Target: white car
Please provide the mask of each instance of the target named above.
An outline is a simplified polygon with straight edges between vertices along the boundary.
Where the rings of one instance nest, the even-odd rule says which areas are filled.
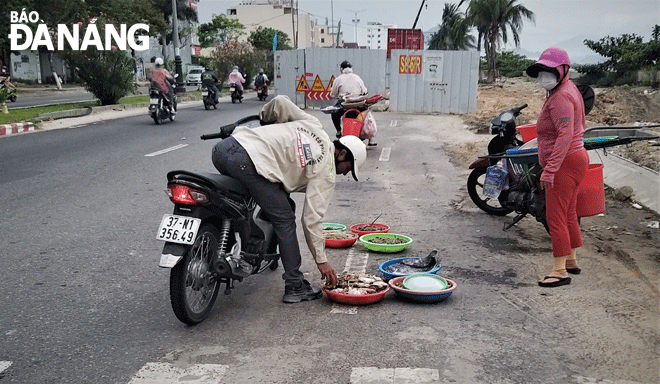
[[[201,76],[203,72],[203,69],[199,68],[194,68],[196,69],[191,69],[187,75],[186,76],[186,84],[189,85],[194,85],[201,84]]]

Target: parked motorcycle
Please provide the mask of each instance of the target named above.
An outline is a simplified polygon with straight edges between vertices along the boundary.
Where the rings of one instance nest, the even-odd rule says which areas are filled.
[[[262,84],[264,85],[256,86],[257,97],[258,95],[259,100],[264,101],[265,101],[268,96],[268,85],[266,84]]]
[[[164,120],[168,118],[173,122],[176,116],[172,111],[175,111],[177,106],[177,98],[176,93],[173,93],[172,101],[170,102],[168,95],[160,89],[157,85],[152,82],[149,89],[150,97],[149,113],[156,124],[162,124]]]
[[[332,119],[336,129],[344,135],[346,134],[343,119],[349,118],[353,124],[357,116],[382,99],[382,95],[378,94],[370,97],[367,95],[362,95],[354,98],[338,99],[335,105],[321,108],[322,113],[333,115]],[[361,123],[359,127],[360,132],[358,136],[363,139],[367,138],[369,136],[362,130],[363,126]],[[374,137],[370,137],[370,144],[372,140]],[[336,116],[341,116],[341,119],[336,118]],[[339,127],[335,126],[338,124],[342,125]]]
[[[160,267],[170,268],[170,298],[172,307],[177,318],[184,323],[191,325],[197,324],[206,318],[214,305],[221,285],[225,284],[225,294],[229,294],[234,286],[234,281],[241,281],[248,276],[277,268],[279,257],[277,239],[271,221],[250,196],[245,187],[238,181],[228,176],[215,173],[196,173],[180,170],[167,173],[167,193],[174,206],[174,212],[163,216],[156,238],[165,242],[160,261]],[[228,137],[237,125],[252,127],[260,125],[258,116],[251,116],[221,128],[219,133],[201,136],[202,140]]]
[[[242,102],[243,96],[241,91],[237,88],[235,84],[231,84],[230,87],[231,97],[232,103],[236,103],[234,102],[239,101],[241,104]]]
[[[212,89],[205,87],[207,86],[202,86],[201,90],[203,99],[203,103],[206,110],[210,110],[211,106],[216,110],[219,103],[215,101],[215,93]]]
[[[468,178],[467,185],[468,193],[473,202],[481,209],[490,214],[501,216],[506,215],[514,211],[510,208],[505,207],[504,202],[508,201],[508,191],[502,191],[497,199],[492,199],[488,197],[483,193],[483,189],[487,168],[497,163],[506,150],[520,146],[524,143],[517,138],[516,119],[520,114],[522,110],[529,105],[525,104],[501,113],[491,121],[490,133],[495,135],[491,140],[488,146],[488,156],[481,157],[473,162],[469,167],[472,171]]]

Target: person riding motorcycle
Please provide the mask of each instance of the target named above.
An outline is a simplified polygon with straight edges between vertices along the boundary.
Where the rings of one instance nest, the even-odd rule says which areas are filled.
[[[219,79],[215,73],[208,67],[205,67],[205,71],[204,71],[201,76],[203,86],[207,87],[208,90],[213,92],[214,100],[216,104],[220,101],[218,99],[219,97],[219,91],[217,87],[216,88],[216,83],[218,83]]]
[[[354,179],[358,181],[358,171],[366,160],[366,147],[359,138],[352,136],[343,137],[332,142],[320,121],[299,108],[285,95],[275,97],[261,109],[260,118],[263,124],[273,124],[253,129],[237,127],[231,136],[217,144],[213,149],[212,161],[218,171],[239,180],[247,189],[254,200],[271,218],[277,238],[284,272],[285,292],[282,300],[287,303],[318,299],[323,295],[319,287],[314,287],[305,279],[300,269],[302,259],[296,233],[296,214],[291,204],[290,193],[302,191],[305,195],[301,222],[306,243],[327,286],[335,287],[337,283],[336,271],[326,257],[322,227],[324,217],[333,195],[338,174],[346,175],[350,170]]]
[[[6,66],[2,66],[0,70],[0,85],[10,87],[15,89],[15,85],[10,81],[10,75]]]
[[[357,74],[353,73],[352,65],[347,61],[343,61],[340,65],[342,74],[335,79],[334,79],[330,93],[330,97],[342,99],[349,97],[353,97],[365,95],[367,94],[367,88],[361,78]],[[331,114],[332,120],[337,132],[337,138],[342,137],[341,130],[341,119],[346,110],[341,108]]]
[[[166,94],[169,107],[172,114],[176,114],[176,108],[173,103],[174,97],[174,89],[175,79],[164,67],[164,63],[162,58],[156,58],[154,62],[156,68],[151,73],[151,87],[160,90]]]
[[[239,95],[242,99],[243,91],[243,85],[245,82],[245,80],[243,76],[240,72],[238,66],[234,66],[233,70],[232,71],[229,75],[228,82],[230,86],[233,84],[239,92]]]
[[[260,68],[258,74],[255,79],[255,87],[258,91],[261,87],[265,87],[264,92],[266,96],[269,83],[269,80],[267,76],[264,72],[263,68]]]

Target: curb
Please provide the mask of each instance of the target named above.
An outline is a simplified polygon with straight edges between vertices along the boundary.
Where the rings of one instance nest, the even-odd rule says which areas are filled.
[[[17,123],[0,125],[0,136],[26,132],[33,131],[37,128],[32,122],[26,122],[24,123]]]

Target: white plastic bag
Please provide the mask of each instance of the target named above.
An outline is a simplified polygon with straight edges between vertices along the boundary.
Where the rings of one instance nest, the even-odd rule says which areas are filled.
[[[375,119],[370,111],[367,110],[366,112],[360,137],[363,140],[368,139],[371,141],[375,136],[377,131],[377,127]]]

